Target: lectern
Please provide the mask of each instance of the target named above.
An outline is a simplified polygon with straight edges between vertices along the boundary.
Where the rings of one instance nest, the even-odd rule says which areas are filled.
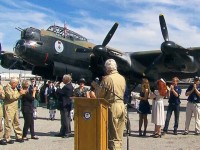
[[[75,111],[74,116],[75,122],[74,120],[75,138],[75,150],[107,150],[108,148],[108,109],[109,103],[104,99],[82,98],[84,97],[73,97],[75,106],[74,109]]]

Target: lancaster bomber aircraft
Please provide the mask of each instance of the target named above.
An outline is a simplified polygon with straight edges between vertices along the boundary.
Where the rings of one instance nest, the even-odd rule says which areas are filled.
[[[136,52],[123,52],[107,46],[118,26],[118,23],[115,23],[105,38],[101,45],[96,45],[91,43],[84,37],[64,27],[60,27],[55,25],[51,26],[46,30],[40,30],[32,27],[24,29],[18,28],[21,32],[21,39],[17,41],[14,50],[16,57],[6,57],[6,53],[2,54],[1,59],[4,64],[1,65],[6,68],[32,70],[32,74],[35,74],[47,79],[61,79],[64,74],[67,73],[72,74],[73,80],[78,81],[83,76],[89,84],[95,77],[100,77],[104,75],[104,62],[109,58],[115,59],[118,65],[119,72],[125,76],[127,81],[131,84],[140,82],[142,77],[146,76],[148,78],[153,81],[161,77],[165,78],[167,80],[171,80],[172,76],[177,76],[182,79],[184,78],[188,78],[195,75],[199,75],[200,71],[200,47],[192,48],[184,48],[169,40],[167,28],[165,21],[164,16],[160,14],[159,18],[161,29],[164,41],[161,45],[161,51],[159,50]]]

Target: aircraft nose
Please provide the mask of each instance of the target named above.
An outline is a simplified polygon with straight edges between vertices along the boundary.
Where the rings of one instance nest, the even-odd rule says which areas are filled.
[[[17,42],[14,48],[15,53],[20,56],[21,55],[26,52],[25,40],[21,40],[17,41]]]

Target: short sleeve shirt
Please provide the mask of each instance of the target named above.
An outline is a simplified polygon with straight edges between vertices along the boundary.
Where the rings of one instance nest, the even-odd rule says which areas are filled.
[[[194,103],[200,103],[200,98],[196,93],[194,90],[188,97],[188,101]],[[193,85],[190,85],[186,91],[187,92],[192,90],[193,89]],[[197,90],[200,91],[200,85],[198,85]]]

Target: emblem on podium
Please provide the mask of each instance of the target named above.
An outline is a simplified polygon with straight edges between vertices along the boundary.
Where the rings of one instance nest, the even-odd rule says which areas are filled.
[[[84,119],[88,120],[89,118],[90,120],[91,116],[90,112],[85,112],[84,115]]]

